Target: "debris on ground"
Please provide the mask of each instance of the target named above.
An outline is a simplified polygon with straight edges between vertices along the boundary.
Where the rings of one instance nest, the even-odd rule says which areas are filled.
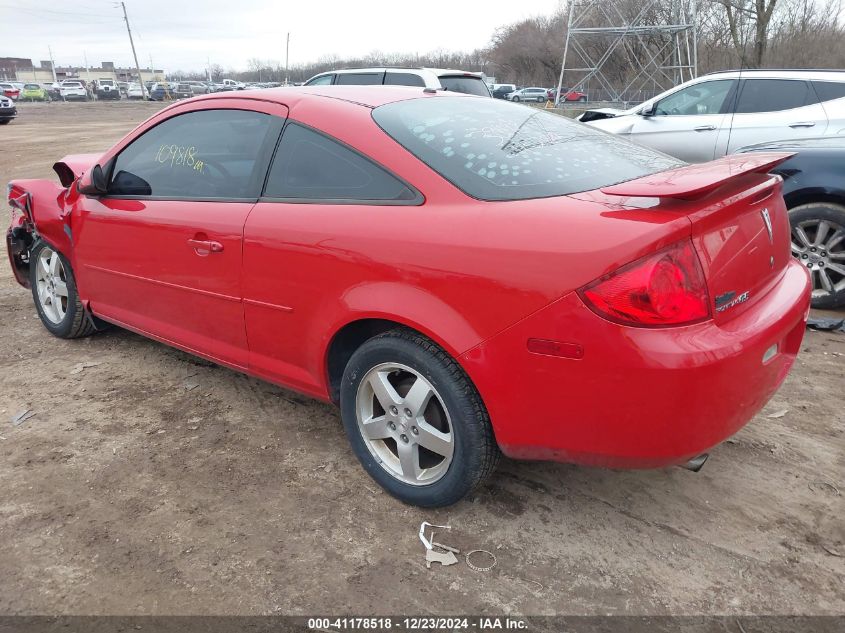
[[[778,419],[783,417],[788,413],[789,409],[783,409],[778,411],[777,411],[767,415],[767,418],[772,419]]]
[[[820,480],[809,482],[808,486],[813,492],[824,490],[831,492],[835,496],[840,496],[840,490],[833,484],[829,482]]]
[[[19,426],[29,419],[36,415],[36,413],[30,409],[20,410],[15,416],[14,415],[11,419],[13,426]]]
[[[70,375],[74,375],[82,373],[84,369],[93,367],[98,366],[102,364],[102,362],[81,362],[75,364],[73,368],[69,372]]]
[[[845,332],[845,319],[839,319],[819,317],[808,318],[806,325],[807,328],[820,331],[840,331]]]
[[[426,548],[426,567],[430,570],[432,562],[437,562],[444,566],[456,564],[458,560],[455,554],[460,552],[460,550],[434,542],[433,539],[435,533],[433,528],[444,529],[451,529],[451,526],[445,525],[434,525],[424,520],[420,527],[419,534],[420,540]],[[430,537],[426,538],[425,531],[427,526],[432,528]],[[446,551],[437,551],[435,547]]]
[[[497,565],[497,559],[494,554],[486,550],[476,549],[467,553],[465,558],[467,566],[471,568],[472,570],[480,572],[487,572]],[[479,558],[483,560],[482,554],[488,556],[487,565],[474,564],[470,559],[472,555],[476,555],[476,562],[479,562]]]
[[[198,387],[199,387],[199,383],[192,381],[185,381],[184,386],[185,390],[190,391]]]

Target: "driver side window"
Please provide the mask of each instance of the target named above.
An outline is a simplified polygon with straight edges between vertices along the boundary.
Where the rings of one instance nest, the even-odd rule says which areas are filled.
[[[193,198],[227,198],[232,199],[257,197],[261,183],[256,173],[256,167],[263,167],[263,150],[274,118],[269,115],[245,110],[204,110],[174,116],[152,128],[127,146],[117,157],[111,173],[108,196],[147,196],[178,199]]]
[[[655,109],[655,115],[666,116],[701,115],[718,114],[723,112],[723,105],[731,90],[734,80],[716,80],[696,84],[680,90],[668,96],[657,103]]]

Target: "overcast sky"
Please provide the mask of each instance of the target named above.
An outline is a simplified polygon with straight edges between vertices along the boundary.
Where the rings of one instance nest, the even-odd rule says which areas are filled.
[[[315,61],[326,55],[359,56],[373,51],[423,53],[437,49],[465,50],[486,46],[497,27],[527,17],[553,13],[561,0],[311,0],[125,0],[141,67],[149,66],[151,56],[155,66],[167,70],[204,70],[208,60],[225,68],[245,70],[249,58],[284,62],[286,32],[291,32],[290,65]],[[91,66],[110,60],[125,68],[133,63],[120,5],[109,0],[73,0],[66,2],[43,0],[0,0],[0,56],[32,58],[35,63],[47,58],[50,45],[57,65],[82,65],[85,53]]]

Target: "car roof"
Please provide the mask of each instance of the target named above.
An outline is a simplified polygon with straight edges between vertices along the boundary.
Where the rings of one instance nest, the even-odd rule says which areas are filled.
[[[402,71],[430,72],[438,76],[453,75],[472,75],[480,77],[482,73],[455,69],[450,69],[427,67],[382,66],[380,67],[355,67],[339,69],[335,69],[318,73],[314,76],[329,74],[341,74],[357,72],[371,72]]]
[[[838,80],[839,81],[845,80],[845,70],[827,69],[742,69],[740,70],[728,70],[718,71],[699,76],[699,78],[722,76],[727,78],[750,77],[758,78],[787,79],[791,78],[796,79]]]
[[[216,93],[195,97],[194,102],[218,99],[248,98],[281,103],[290,107],[302,102],[332,99],[344,101],[371,108],[394,102],[418,98],[446,97],[473,98],[473,96],[451,91],[435,91],[418,87],[396,86],[368,86],[350,85],[348,86],[331,86],[285,87],[238,91],[234,95],[232,92]]]

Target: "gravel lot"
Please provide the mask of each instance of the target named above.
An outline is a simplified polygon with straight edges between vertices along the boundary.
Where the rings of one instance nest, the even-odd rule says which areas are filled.
[[[459,613],[590,614],[845,614],[845,334],[809,332],[793,373],[761,415],[735,437],[715,449],[703,471],[620,472],[553,464],[504,461],[493,480],[470,500],[448,509],[426,512],[404,506],[382,493],[357,465],[333,408],[117,329],[84,340],[59,341],[42,329],[28,292],[17,285],[4,262],[0,274],[0,614],[436,614]],[[0,181],[25,177],[52,177],[51,164],[65,154],[104,150],[161,105],[120,102],[80,104],[21,104],[19,119],[0,129]],[[455,526],[439,539],[465,550],[481,548],[495,551],[499,564],[490,573],[476,573],[463,564],[426,570],[417,531],[424,519]],[[22,408],[37,414],[16,427],[9,421]]]

